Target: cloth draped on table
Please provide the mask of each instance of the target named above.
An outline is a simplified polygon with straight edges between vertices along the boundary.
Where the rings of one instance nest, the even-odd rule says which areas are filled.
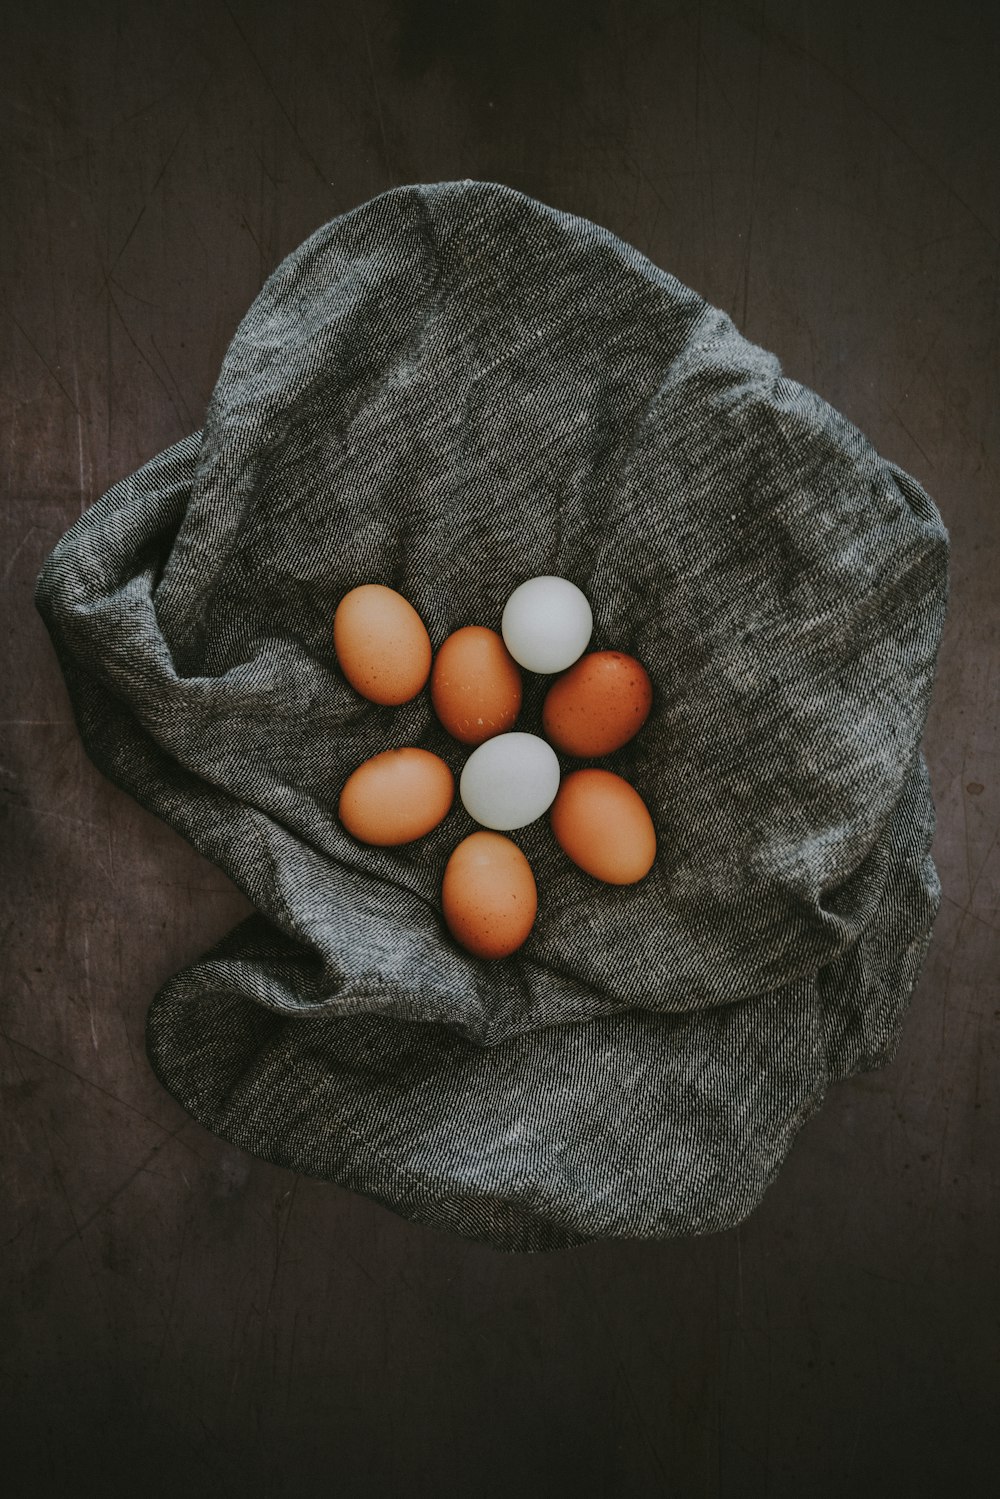
[[[147,1016],[148,1057],[160,1081],[206,1128],[257,1156],[370,1197],[406,1218],[511,1251],[545,1251],[610,1237],[657,1238],[722,1230],[751,1213],[830,1083],[891,1059],[941,899],[930,849],[935,814],[921,745],[947,603],[949,537],[928,494],[817,394],[790,379],[722,313],[608,230],[497,183],[467,180],[393,188],[324,225],[273,272],[240,324],[223,362],[202,428],[117,483],[60,538],[39,576],[36,597],[63,671],[84,746],[95,765],[228,874],[257,912],[159,991]],[[467,752],[436,720],[427,690],[398,708],[370,704],[349,687],[333,655],[332,614],[342,594],[363,581],[389,584],[417,608],[436,646],[463,624],[499,627],[504,601],[523,579],[548,572],[572,579],[594,609],[593,648],[637,656],[653,678],[654,707],[641,734],[602,762],[637,788],[655,820],[659,851],[651,873],[632,887],[600,884],[565,858],[544,817],[511,835],[531,861],[540,894],[536,927],[517,954],[490,963],[460,949],[443,923],[439,885],[449,853],[475,825],[459,803],[425,839],[392,849],[361,845],[335,816],[340,786],[364,759],[390,746],[419,745],[443,757],[458,777]],[[517,729],[540,733],[546,678],[528,675]]]

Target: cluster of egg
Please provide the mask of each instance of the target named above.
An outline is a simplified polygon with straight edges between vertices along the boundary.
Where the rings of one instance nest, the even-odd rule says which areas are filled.
[[[349,684],[369,701],[388,706],[411,701],[429,681],[434,712],[447,732],[472,750],[460,774],[459,795],[468,814],[484,828],[466,837],[450,855],[442,881],[442,909],[450,933],[468,951],[487,959],[507,956],[525,942],[537,914],[537,889],[528,858],[506,834],[549,812],[553,836],[566,855],[592,877],[618,886],[637,882],[650,871],[657,848],[651,816],[637,791],[621,777],[604,769],[580,768],[562,777],[557,754],[588,759],[611,753],[629,741],[645,723],[653,701],[649,674],[636,659],[615,650],[585,653],[593,628],[592,610],[583,592],[566,578],[546,575],[524,581],[506,601],[499,632],[475,624],[455,630],[434,653],[426,627],[411,604],[397,591],[380,584],[362,584],[343,596],[334,615],[334,649]],[[444,819],[454,803],[454,774],[442,758],[419,747],[402,747],[378,753],[354,770],[341,790],[337,814],[347,832],[364,843],[381,846],[401,845],[426,835]],[[556,677],[545,697],[542,715],[544,736],[512,731],[522,702],[521,669]]]

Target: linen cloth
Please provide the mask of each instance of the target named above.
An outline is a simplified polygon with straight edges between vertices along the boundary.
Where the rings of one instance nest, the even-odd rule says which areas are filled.
[[[734,1226],[752,1212],[829,1083],[892,1058],[941,899],[930,851],[935,811],[921,745],[947,604],[949,536],[928,493],[816,393],[785,377],[775,356],[745,339],[727,316],[605,228],[497,183],[468,180],[395,187],[320,227],[267,281],[232,338],[201,429],[117,483],[60,539],[41,571],[35,596],[61,664],[83,742],[95,765],[230,875],[258,912],[160,990],[148,1011],[147,1055],[162,1084],[207,1128],[253,1154],[373,1198],[406,1218],[514,1252],[552,1250],[601,1238],[686,1236]],[[653,712],[635,740],[599,762],[634,784],[653,815],[659,850],[651,874],[633,887],[604,886],[564,857],[544,817],[511,835],[530,860],[540,892],[537,922],[523,949],[500,962],[476,959],[453,942],[441,918],[440,880],[451,849],[476,826],[459,803],[429,836],[400,848],[365,847],[340,828],[335,809],[342,782],[367,757],[391,746],[422,745],[460,772],[468,752],[438,724],[427,692],[394,709],[365,702],[345,681],[332,650],[332,614],[342,594],[363,581],[398,588],[424,619],[435,647],[466,623],[499,627],[504,601],[523,579],[546,572],[571,578],[589,598],[596,621],[590,647],[634,654],[653,678]],[[519,730],[538,732],[548,679],[527,674]]]

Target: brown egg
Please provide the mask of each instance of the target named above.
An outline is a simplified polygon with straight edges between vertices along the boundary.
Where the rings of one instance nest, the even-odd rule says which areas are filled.
[[[522,695],[520,670],[497,632],[482,626],[466,626],[455,631],[442,643],[435,656],[430,683],[432,701],[439,720],[448,732],[463,743],[476,746],[512,727],[520,710]]]
[[[649,812],[636,790],[621,777],[603,769],[579,769],[564,777],[550,812],[552,831],[561,848],[584,871],[607,883],[622,885],[638,882],[650,871],[656,855],[656,832]]]
[[[507,956],[522,945],[531,931],[537,911],[537,888],[528,859],[511,839],[494,831],[476,831],[460,842],[453,852],[445,868],[442,886],[442,904],[446,924],[454,939],[476,956],[493,959]]]
[[[403,747],[382,752],[362,763],[349,777],[342,788],[338,805],[338,816],[346,831],[365,844],[391,846],[406,843],[425,835],[441,822],[451,807],[454,797],[454,777],[448,765],[436,755],[417,747]]]
[[[371,583],[353,588],[341,599],[334,616],[334,646],[339,664],[350,684],[366,699],[384,705],[397,705],[411,700],[426,684],[431,665],[432,649],[428,633],[416,610],[401,594],[384,585]]]
[[[616,650],[588,653],[554,681],[545,698],[542,716],[544,733],[556,749],[573,756],[595,757],[610,753],[628,742],[646,722],[652,703],[652,684],[643,666],[633,658]]]

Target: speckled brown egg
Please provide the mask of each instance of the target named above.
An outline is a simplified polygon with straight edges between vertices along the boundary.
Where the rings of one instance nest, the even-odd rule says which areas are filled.
[[[477,957],[492,959],[508,956],[523,944],[532,929],[537,911],[537,887],[528,859],[512,840],[494,831],[475,831],[458,844],[447,862],[442,883],[442,905],[446,925],[457,942]]]
[[[402,747],[381,752],[361,764],[348,778],[341,791],[338,806],[338,816],[346,831],[363,843],[380,846],[392,846],[407,843],[426,835],[441,822],[450,809],[454,798],[454,778],[450,767],[435,754],[417,747]]]
[[[357,586],[342,597],[334,615],[334,647],[339,665],[352,687],[368,700],[384,705],[397,705],[413,699],[426,684],[431,669],[432,647],[427,630],[413,606],[398,592],[381,584],[369,583]]]
[[[656,854],[656,833],[649,811],[637,791],[621,777],[607,770],[586,768],[575,771],[564,777],[550,812],[552,831],[562,850],[585,872],[606,883],[624,885],[640,881],[651,870]]]
[[[544,733],[556,749],[566,754],[583,758],[596,757],[610,753],[627,743],[647,721],[652,703],[652,683],[644,667],[631,656],[614,650],[588,653],[555,680],[546,695],[542,715]]]
[[[437,651],[431,672],[430,689],[435,712],[445,729],[459,741],[474,747],[512,728],[521,709],[522,687],[520,670],[497,632],[482,626],[465,626],[450,634]]]

